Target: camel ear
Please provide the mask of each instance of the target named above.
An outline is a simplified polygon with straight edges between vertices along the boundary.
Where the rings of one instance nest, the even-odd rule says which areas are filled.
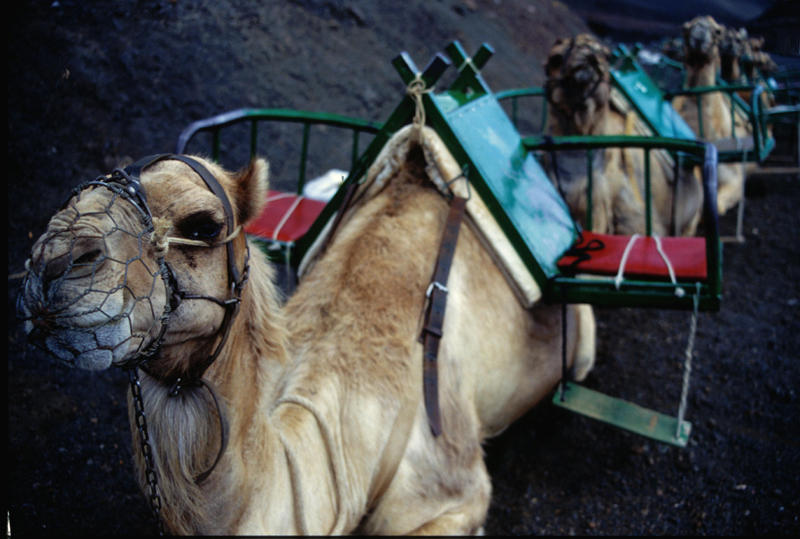
[[[254,158],[246,168],[235,174],[236,190],[236,205],[238,212],[238,223],[243,225],[260,215],[265,205],[269,187],[269,164],[262,158]]]

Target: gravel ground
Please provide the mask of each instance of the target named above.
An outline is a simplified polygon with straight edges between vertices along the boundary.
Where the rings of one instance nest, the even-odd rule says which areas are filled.
[[[125,403],[126,380],[121,372],[87,373],[69,369],[27,347],[13,307],[27,250],[74,185],[108,170],[122,158],[173,150],[179,132],[193,120],[244,106],[319,110],[383,121],[402,94],[403,88],[389,61],[404,49],[420,64],[455,38],[470,52],[486,41],[497,51],[483,73],[494,90],[542,84],[542,62],[553,40],[588,29],[582,21],[559,2],[539,1],[331,2],[320,0],[281,2],[147,1],[81,2],[22,1],[9,10],[8,156],[11,163],[8,185],[8,313],[8,445],[10,458],[7,505],[12,535],[141,535],[155,531],[145,500],[134,484]],[[800,531],[800,427],[797,422],[800,342],[798,335],[800,178],[795,168],[778,173],[762,172],[748,181],[744,244],[725,244],[723,310],[700,315],[688,416],[695,429],[687,449],[669,448],[557,409],[545,401],[485,447],[495,492],[486,527],[487,534],[695,535],[796,534]],[[678,402],[682,355],[688,333],[688,312],[598,309],[599,362],[587,385],[673,414]],[[264,152],[277,164],[298,143],[276,138]],[[736,217],[724,216],[722,229],[733,232]]]

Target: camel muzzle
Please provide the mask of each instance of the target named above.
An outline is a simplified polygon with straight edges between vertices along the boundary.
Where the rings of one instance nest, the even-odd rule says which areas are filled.
[[[166,251],[160,243],[163,238],[158,232],[139,177],[147,167],[165,159],[178,160],[188,165],[223,203],[228,231],[234,230],[234,219],[231,204],[216,178],[196,160],[181,155],[159,154],[147,157],[127,167],[79,185],[51,222],[51,229],[37,241],[26,265],[28,270],[17,303],[18,314],[22,320],[31,343],[70,365],[91,370],[103,369],[113,365],[125,368],[144,367],[147,361],[156,357],[167,329],[170,316],[181,301],[199,299],[211,300],[226,309],[217,346],[209,356],[179,378],[184,384],[199,380],[220,352],[236,313],[248,272],[247,257],[242,271],[236,265],[232,243],[234,233],[224,241],[227,251],[230,297],[221,299],[200,294],[190,294],[180,289],[176,276],[165,259]],[[131,248],[124,257],[115,258],[108,246],[114,241],[125,241]],[[139,281],[144,276],[151,281],[145,292],[134,289],[132,276],[135,271]],[[134,315],[143,313],[153,321],[147,328],[135,327]],[[163,285],[163,296],[155,296]],[[176,380],[166,380],[170,384],[177,384]]]
[[[164,259],[158,260],[155,268],[150,269],[145,262],[149,240],[153,233],[152,219],[142,191],[121,170],[79,185],[51,222],[49,229],[34,245],[31,259],[26,263],[27,271],[17,303],[18,316],[22,319],[30,342],[71,366],[92,370],[102,370],[114,364],[121,365],[127,357],[147,357],[152,355],[165,328],[169,312],[169,304],[162,310],[155,299],[132,290],[130,275],[135,270],[139,276],[149,275],[151,282],[150,290],[155,291],[159,277],[167,284],[168,271]],[[107,245],[113,241],[126,241],[138,249],[137,255],[116,259]],[[132,320],[133,312],[154,312],[152,327],[135,329]]]

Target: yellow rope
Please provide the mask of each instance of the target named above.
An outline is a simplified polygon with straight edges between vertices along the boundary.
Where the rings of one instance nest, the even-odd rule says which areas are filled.
[[[151,241],[158,255],[162,257],[166,255],[171,244],[183,245],[209,248],[225,244],[233,240],[242,231],[242,227],[238,226],[226,237],[222,240],[217,242],[210,242],[177,237],[168,235],[172,228],[172,222],[164,218],[153,218],[154,231]]]
[[[406,91],[409,96],[415,101],[415,109],[413,123],[417,132],[421,135],[426,121],[425,108],[424,109],[423,95],[431,91],[427,88],[420,74],[417,74],[415,78],[408,85]]]

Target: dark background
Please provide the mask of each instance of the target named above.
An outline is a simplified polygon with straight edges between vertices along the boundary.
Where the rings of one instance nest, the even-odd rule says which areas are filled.
[[[26,345],[14,306],[24,261],[34,240],[75,184],[107,171],[126,158],[173,150],[180,131],[194,120],[239,107],[279,107],[331,112],[382,121],[402,97],[404,88],[389,61],[404,50],[420,65],[455,38],[471,53],[484,41],[497,51],[483,72],[493,90],[543,84],[542,64],[553,40],[583,31],[628,41],[677,36],[681,23],[694,15],[726,8],[720,19],[773,33],[772,45],[792,62],[798,53],[788,37],[800,34],[788,2],[777,3],[778,16],[770,19],[769,2],[668,2],[668,12],[643,8],[656,3],[524,0],[463,0],[384,2],[304,0],[269,2],[124,0],[96,2],[22,1],[7,8],[8,64],[8,423],[7,506],[12,535],[137,535],[155,531],[145,500],[134,484],[125,398],[126,380],[119,370],[91,374],[67,368]],[[485,447],[495,492],[485,531],[489,534],[795,534],[800,532],[800,428],[798,424],[800,252],[798,245],[800,182],[796,169],[775,171],[774,167],[749,179],[744,244],[724,245],[725,283],[722,311],[700,315],[687,417],[695,427],[687,449],[670,448],[562,411],[545,401]],[[669,413],[676,411],[680,391],[681,359],[688,334],[689,313],[598,308],[598,364],[587,385]],[[288,154],[298,151],[299,138],[288,132],[265,138],[262,151],[274,164],[274,184],[287,187],[294,179]],[[342,165],[317,158],[312,166],[319,170]],[[723,231],[734,231],[735,215],[722,218]]]

